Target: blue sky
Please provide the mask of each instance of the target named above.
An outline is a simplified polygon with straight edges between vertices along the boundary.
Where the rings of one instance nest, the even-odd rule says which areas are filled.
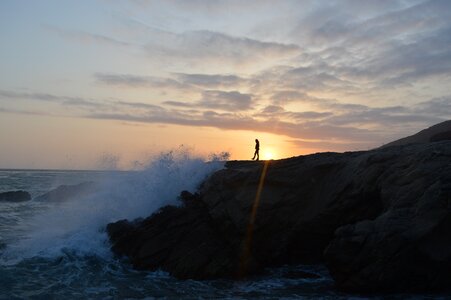
[[[1,0],[0,5],[0,133],[0,167],[98,168],[105,156],[118,158],[123,169],[153,153],[185,144],[201,153],[229,151],[234,159],[248,159],[254,137],[260,137],[269,157],[284,157],[320,151],[366,150],[451,118],[451,93],[449,86],[451,71],[451,2],[446,0],[318,1],[73,1],[41,1]]]

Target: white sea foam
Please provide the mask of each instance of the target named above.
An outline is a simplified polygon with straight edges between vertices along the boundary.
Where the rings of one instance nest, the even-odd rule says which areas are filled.
[[[41,212],[25,221],[21,226],[20,230],[26,233],[24,238],[19,239],[8,246],[2,257],[3,263],[15,261],[36,256],[50,257],[61,254],[61,251],[71,251],[80,255],[98,255],[107,258],[110,254],[107,236],[104,230],[108,223],[123,219],[131,220],[140,217],[146,217],[164,205],[177,204],[177,197],[182,190],[195,191],[198,186],[208,175],[217,170],[223,168],[223,160],[228,158],[226,154],[214,156],[216,160],[208,162],[199,157],[194,157],[190,151],[183,148],[162,154],[151,160],[145,169],[141,171],[131,172],[118,176],[117,174],[109,176],[102,181],[95,193],[74,198],[69,201],[57,201],[49,206],[47,210]]]

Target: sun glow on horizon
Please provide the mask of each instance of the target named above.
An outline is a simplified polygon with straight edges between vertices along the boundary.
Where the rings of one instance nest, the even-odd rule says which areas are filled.
[[[268,149],[263,151],[261,159],[264,160],[272,160],[277,158],[277,156],[274,150],[272,149]]]
[[[110,169],[135,170],[159,153],[172,151],[182,145],[190,148],[193,155],[207,160],[219,153],[230,152],[230,160],[251,160],[255,152],[255,140],[259,139],[259,160],[277,160],[320,152],[341,152],[373,149],[449,119],[451,115],[450,65],[442,62],[451,55],[449,43],[451,1],[402,0],[390,1],[334,1],[279,1],[275,11],[273,1],[246,2],[234,1],[69,1],[56,5],[59,1],[0,1],[1,39],[0,58],[0,168],[86,170]],[[330,19],[339,30],[329,33]],[[343,16],[358,15],[351,23]],[[382,27],[388,32],[383,35],[379,34]]]

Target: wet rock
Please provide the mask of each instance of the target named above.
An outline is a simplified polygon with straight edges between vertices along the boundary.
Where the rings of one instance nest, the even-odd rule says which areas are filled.
[[[194,195],[184,191],[180,197],[183,205],[164,208],[146,219],[136,222],[121,221],[108,226],[113,252],[127,256],[135,267],[149,270],[162,269],[180,278],[197,278],[240,277],[257,273],[264,268],[289,264],[326,263],[339,288],[351,291],[375,291],[442,290],[451,286],[449,274],[451,267],[451,141],[395,146],[363,152],[323,153],[265,162],[227,162],[226,168],[211,175]]]
[[[191,205],[195,205],[199,200],[199,194],[197,193],[193,194],[188,191],[184,190],[186,191],[182,191],[179,197],[179,199],[183,204],[188,206]]]
[[[451,155],[444,150],[440,156],[424,146],[415,158],[408,155],[386,166],[387,177],[383,177],[378,184],[382,192],[385,205],[384,212],[374,219],[346,225],[339,228],[325,252],[325,261],[338,286],[343,290],[372,292],[389,291],[430,291],[451,289],[451,278],[449,274],[451,266]],[[441,146],[451,147],[450,143]]]
[[[432,136],[430,139],[431,142],[435,142],[447,140],[451,140],[451,130],[448,131],[442,132],[441,132]]]
[[[20,202],[27,201],[31,199],[31,195],[28,192],[24,191],[7,191],[9,192],[4,192],[0,193],[0,202]]]
[[[320,275],[310,272],[299,270],[291,270],[282,275],[284,276],[283,277],[291,279],[317,279],[322,278]]]
[[[180,207],[166,206],[148,218],[137,222],[129,222],[125,220],[109,224],[107,230],[113,245],[112,250],[119,255],[128,257],[135,268],[153,270],[161,269],[169,272],[179,278],[187,278],[202,279],[224,277],[230,277],[238,273],[239,259],[239,252],[235,251],[218,233],[208,214],[199,202]]]
[[[85,196],[94,193],[96,189],[94,182],[85,182],[75,185],[62,185],[51,191],[35,198],[35,200],[40,201],[62,201],[69,200],[75,197]]]
[[[382,146],[381,148],[393,146],[397,146],[413,144],[422,143],[436,142],[446,140],[451,140],[451,119],[434,125],[415,134],[398,140],[394,141]]]

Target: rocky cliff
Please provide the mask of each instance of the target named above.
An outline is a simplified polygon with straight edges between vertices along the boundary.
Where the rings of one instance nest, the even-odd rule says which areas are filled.
[[[419,132],[410,136],[399,139],[382,146],[381,148],[385,147],[396,146],[411,144],[434,142],[446,140],[451,140],[451,119],[434,125]]]
[[[180,206],[164,208],[146,219],[111,223],[107,228],[115,254],[127,256],[137,269],[163,269],[180,278],[202,279],[224,277],[241,277],[256,273],[267,267],[289,264],[310,263],[325,263],[339,288],[350,291],[377,291],[442,290],[451,286],[451,162],[451,140],[431,143],[389,147],[365,152],[323,153],[274,161],[230,161],[225,168],[211,175],[202,185],[196,194],[182,193]]]

